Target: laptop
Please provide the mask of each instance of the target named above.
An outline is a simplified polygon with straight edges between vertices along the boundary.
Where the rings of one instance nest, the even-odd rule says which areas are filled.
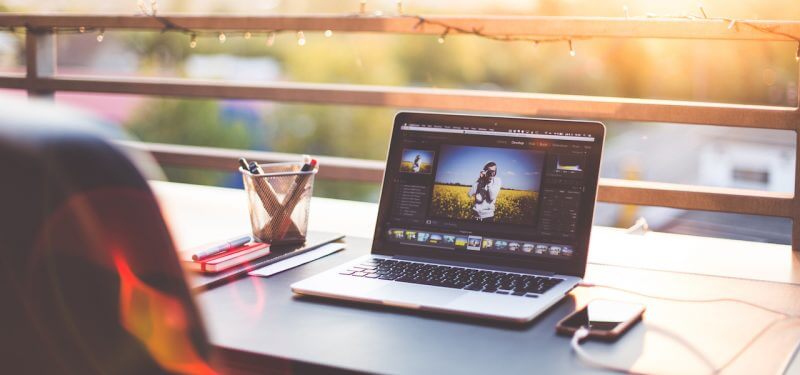
[[[605,128],[602,123],[585,121],[402,112],[395,118],[384,177],[371,254],[293,284],[292,290],[299,294],[515,322],[528,322],[559,301],[580,282],[585,272]]]

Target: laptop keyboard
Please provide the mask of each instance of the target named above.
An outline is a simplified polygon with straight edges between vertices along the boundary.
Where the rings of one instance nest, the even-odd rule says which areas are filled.
[[[374,258],[353,267],[339,274],[357,277],[370,278],[467,290],[536,298],[564,280],[557,278],[511,273],[420,263],[386,259]]]

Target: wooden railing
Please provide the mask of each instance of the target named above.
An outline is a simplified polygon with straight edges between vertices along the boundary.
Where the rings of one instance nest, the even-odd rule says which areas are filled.
[[[539,116],[660,122],[785,130],[793,130],[797,139],[800,116],[799,107],[785,107],[507,92],[331,84],[275,83],[246,84],[180,79],[64,76],[56,73],[56,31],[63,28],[162,30],[166,27],[179,30],[258,31],[288,30],[425,34],[442,34],[448,27],[478,30],[484,35],[553,37],[562,39],[601,38],[643,38],[706,39],[793,42],[800,40],[800,21],[741,21],[741,27],[732,27],[727,20],[649,19],[557,17],[425,17],[427,22],[420,27],[419,18],[412,16],[381,17],[343,16],[272,16],[250,17],[224,16],[176,16],[58,15],[1,14],[0,27],[26,28],[26,74],[0,76],[0,87],[26,90],[33,96],[51,96],[58,91],[90,92],[188,97],[251,99],[328,104],[362,105],[434,110],[482,112]],[[784,217],[793,220],[793,250],[800,250],[800,179],[795,178],[794,194],[748,190],[609,179],[602,179],[597,199],[604,202]],[[294,156],[278,153],[128,142],[124,146],[149,151],[163,164],[229,170],[235,159],[242,155],[261,160],[288,160]],[[380,183],[384,163],[332,157],[325,160],[326,169],[319,178]],[[800,157],[798,153],[795,171],[800,171]]]

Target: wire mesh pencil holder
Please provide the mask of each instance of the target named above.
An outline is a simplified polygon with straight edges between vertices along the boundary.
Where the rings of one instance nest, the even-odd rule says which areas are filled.
[[[274,245],[303,243],[306,239],[310,204],[314,180],[317,170],[301,171],[302,163],[273,163],[260,165],[264,174],[254,174],[239,167],[248,199],[248,203],[253,235],[258,241]]]

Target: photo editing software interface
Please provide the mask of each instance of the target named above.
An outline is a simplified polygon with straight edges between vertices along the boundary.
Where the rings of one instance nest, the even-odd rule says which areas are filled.
[[[581,211],[581,204],[593,171],[585,171],[593,147],[600,147],[591,134],[495,127],[491,128],[450,126],[406,123],[401,126],[400,157],[394,155],[392,163],[398,170],[393,181],[389,213],[382,229],[388,243],[426,247],[432,250],[473,252],[480,255],[531,257],[568,260],[573,257],[578,239],[577,225]]]

